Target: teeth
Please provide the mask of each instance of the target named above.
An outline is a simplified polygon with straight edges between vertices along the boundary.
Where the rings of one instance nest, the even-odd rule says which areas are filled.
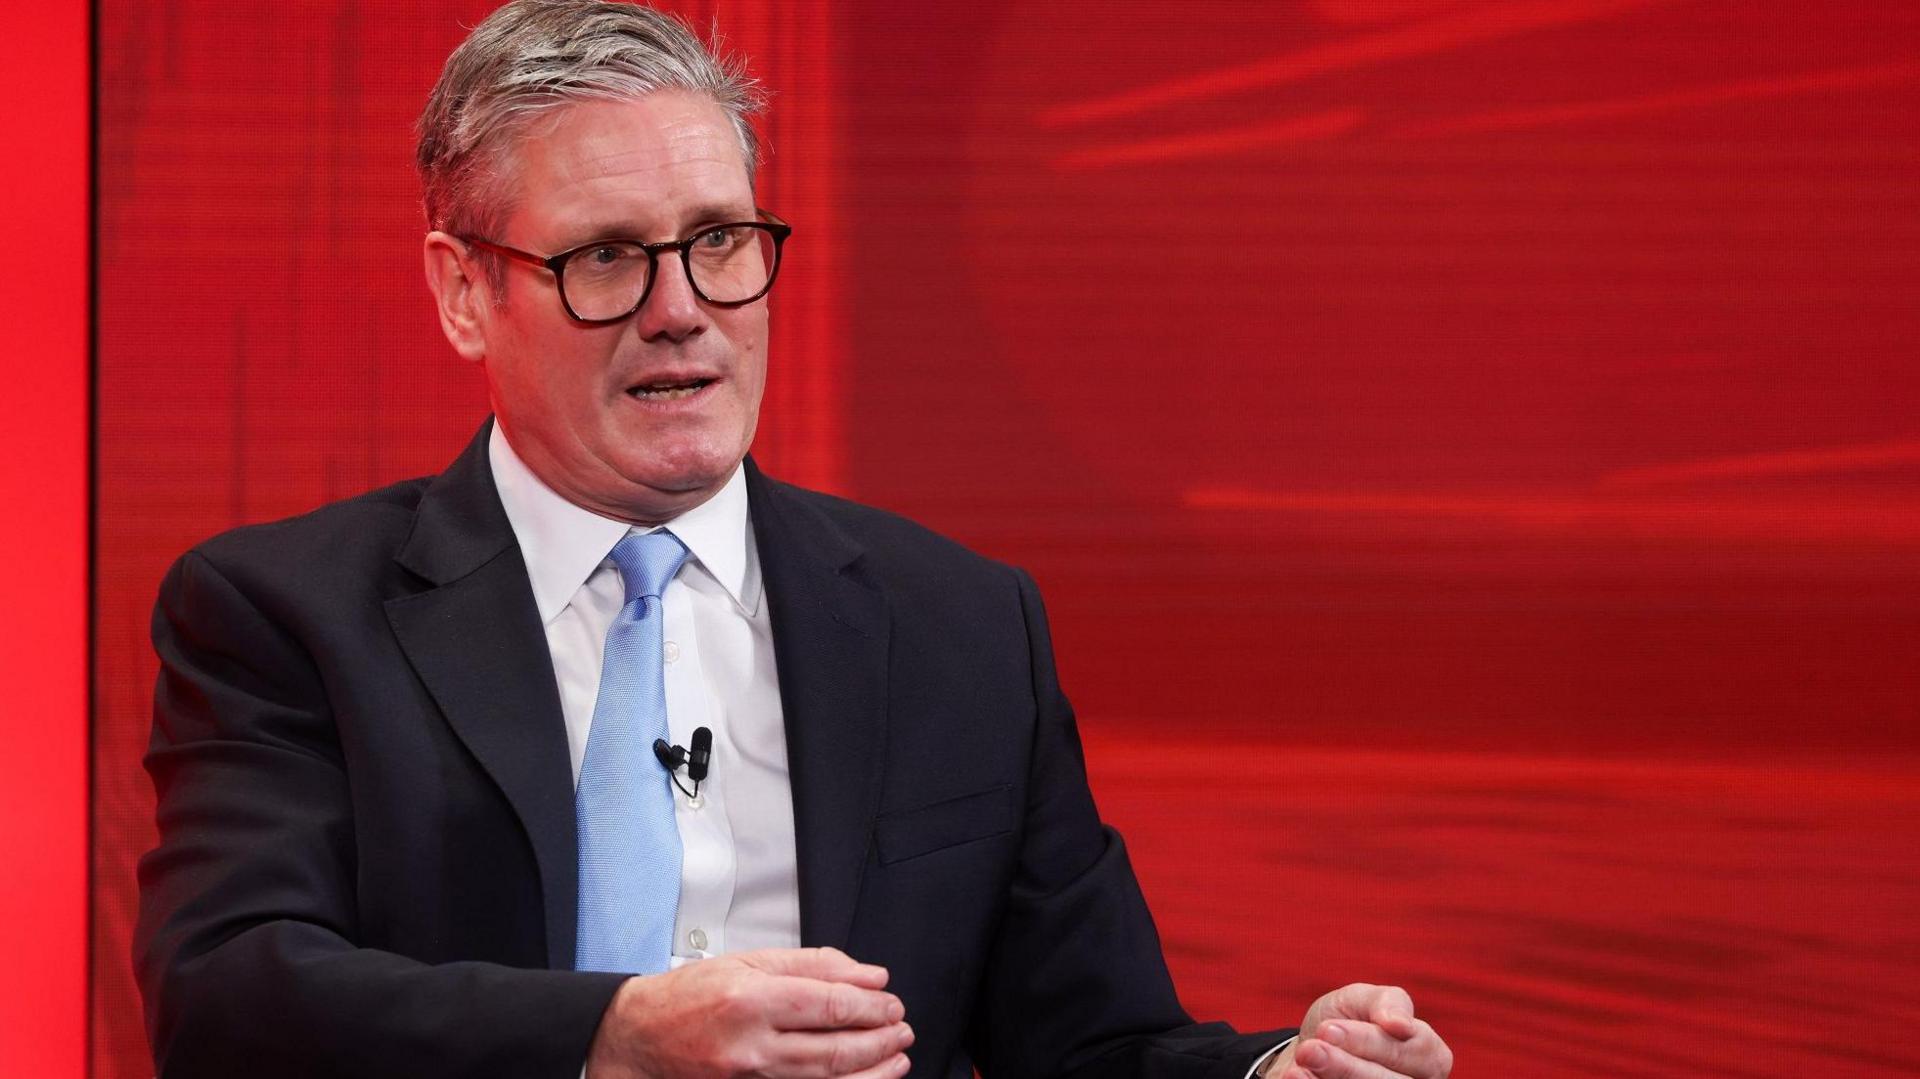
[[[704,382],[667,387],[638,387],[629,391],[631,395],[640,398],[654,400],[671,400],[685,398],[697,392],[703,386]]]

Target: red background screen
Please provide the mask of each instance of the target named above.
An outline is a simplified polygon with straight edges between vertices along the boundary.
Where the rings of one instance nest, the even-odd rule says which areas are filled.
[[[1920,374],[1920,8],[1871,0],[1302,0],[1282,3],[794,4],[743,0],[678,8],[723,32],[774,92],[760,200],[797,226],[774,303],[772,376],[757,455],[772,473],[898,510],[1035,573],[1049,599],[1064,681],[1080,712],[1102,808],[1127,834],[1189,1008],[1251,1027],[1292,1024],[1313,995],[1349,980],[1401,983],[1457,1049],[1461,1076],[1909,1075],[1920,1068],[1920,723]],[[97,1075],[148,1074],[128,958],[134,858],[152,841],[150,788],[140,770],[154,670],[145,624],[161,571],[197,539],[445,466],[485,415],[480,378],[442,340],[422,280],[410,127],[446,54],[489,5],[472,3],[238,5],[100,0],[93,1042]]]

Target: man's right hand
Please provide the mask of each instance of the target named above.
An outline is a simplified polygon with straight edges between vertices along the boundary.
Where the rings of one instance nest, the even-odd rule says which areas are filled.
[[[859,963],[834,948],[751,951],[700,960],[664,974],[632,978],[622,984],[607,1009],[591,1047],[586,1069],[586,1079],[722,1079],[750,1075],[774,1079],[897,1079],[909,1070],[905,1050],[914,1041],[899,998],[883,991],[889,975],[883,967]]]

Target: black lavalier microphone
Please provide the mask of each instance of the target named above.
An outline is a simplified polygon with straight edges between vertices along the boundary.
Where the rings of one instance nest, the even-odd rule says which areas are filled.
[[[691,739],[691,747],[688,765],[688,775],[696,784],[708,776],[711,758],[712,734],[710,729],[703,726],[695,729]]]
[[[671,745],[664,739],[656,739],[653,744],[653,751],[663,767],[667,769],[674,785],[690,798],[698,798],[699,783],[708,776],[711,759],[712,731],[703,726],[695,729],[691,739],[691,750],[677,745]],[[689,791],[680,783],[677,773],[682,766],[686,766],[688,777],[694,782],[693,790]]]

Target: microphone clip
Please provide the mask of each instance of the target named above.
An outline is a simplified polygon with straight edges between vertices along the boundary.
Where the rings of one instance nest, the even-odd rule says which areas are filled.
[[[673,784],[691,800],[699,798],[699,785],[708,775],[711,759],[712,731],[705,726],[694,729],[690,749],[668,743],[664,738],[656,739],[652,747],[656,758],[667,771]],[[688,777],[694,784],[690,792],[680,781],[678,771],[685,766]]]

